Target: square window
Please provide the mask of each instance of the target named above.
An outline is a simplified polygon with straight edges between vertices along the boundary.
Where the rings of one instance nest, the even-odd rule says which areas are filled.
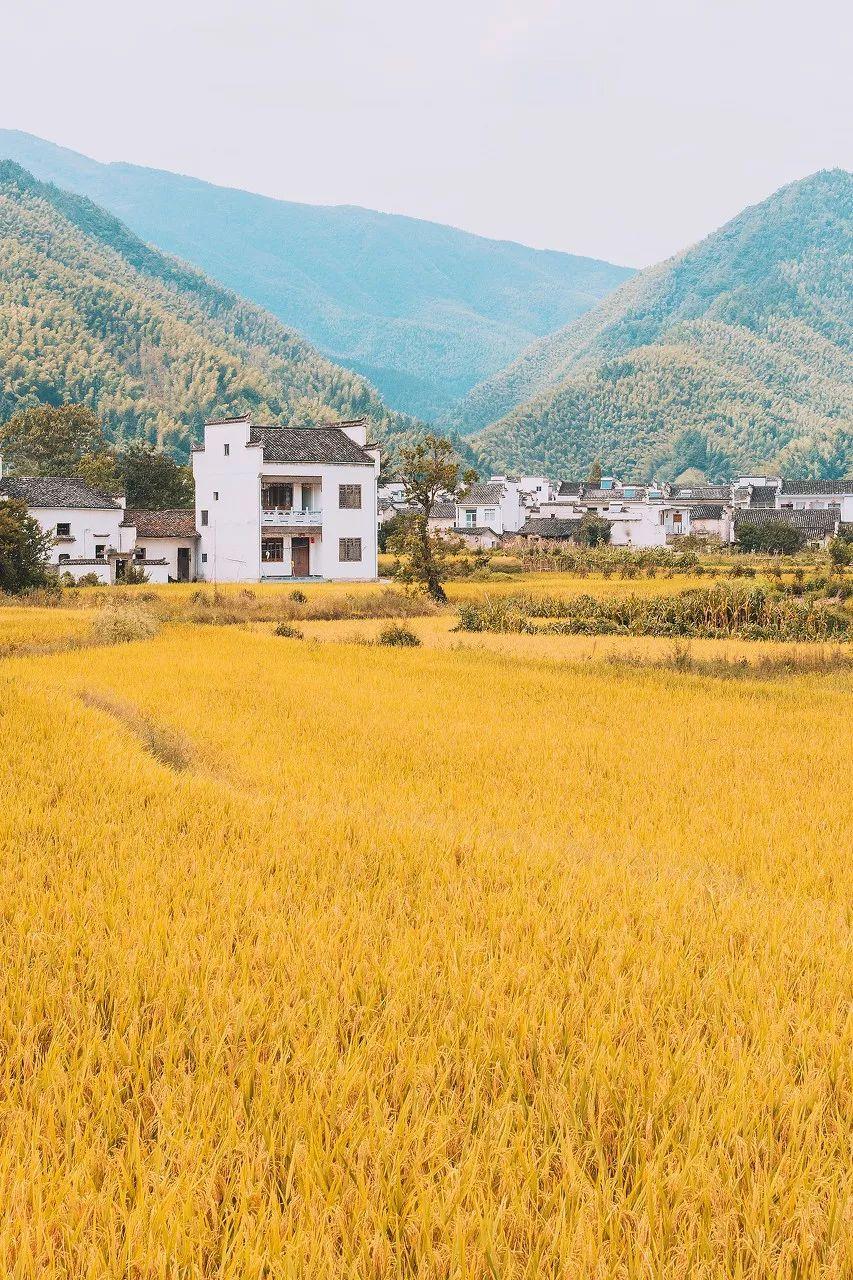
[[[341,484],[339,487],[339,509],[361,509],[362,504],[360,484]]]
[[[343,563],[356,563],[361,562],[362,556],[362,542],[361,538],[339,538],[339,560]]]
[[[105,544],[96,544],[95,549],[95,559],[103,559],[105,552]]]
[[[70,523],[57,523],[56,528],[56,536],[66,537],[70,536]]]
[[[200,513],[201,523],[202,526],[208,526],[209,520],[209,515],[208,511],[203,509]]]

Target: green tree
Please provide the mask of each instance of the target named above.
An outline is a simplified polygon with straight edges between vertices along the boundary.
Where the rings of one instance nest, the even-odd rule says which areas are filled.
[[[737,546],[740,551],[747,553],[753,553],[761,549],[761,530],[758,525],[747,523],[743,523],[738,526],[735,537]]]
[[[582,518],[575,535],[575,541],[581,545],[592,547],[609,544],[612,530],[611,523],[606,519],[588,511]]]
[[[761,549],[771,554],[792,555],[802,549],[806,540],[804,532],[790,525],[780,523],[766,525],[761,531]]]
[[[587,481],[590,485],[597,486],[600,484],[602,477],[602,467],[600,462],[597,458],[593,463],[588,476]]]
[[[840,568],[853,563],[853,541],[843,537],[835,536],[829,541],[828,548],[830,560],[833,565]]]
[[[429,531],[429,519],[435,504],[446,495],[456,496],[468,484],[476,479],[476,472],[464,470],[450,440],[429,434],[400,449],[398,471],[404,486],[405,501],[412,509],[403,516],[400,527],[387,541],[391,550],[406,558],[405,576],[423,587],[434,600],[444,602],[446,597],[442,583],[448,546],[444,538]]]
[[[48,535],[43,532],[38,522],[29,515],[27,507],[23,501],[0,499],[0,593],[18,594],[27,589],[44,585],[47,580],[47,566],[50,542]]]
[[[40,405],[19,411],[0,427],[0,452],[11,469],[19,475],[44,476],[74,475],[83,457],[103,448],[103,434],[99,419],[88,407],[78,404],[67,404],[62,406]]]
[[[113,450],[105,449],[99,452],[88,454],[81,458],[76,467],[76,474],[94,488],[109,494],[123,492],[123,481],[121,477],[119,457]]]
[[[127,507],[131,509],[152,509],[186,508],[194,506],[194,490],[191,468],[177,463],[170,456],[146,441],[134,441],[117,458],[117,470],[124,489]]]

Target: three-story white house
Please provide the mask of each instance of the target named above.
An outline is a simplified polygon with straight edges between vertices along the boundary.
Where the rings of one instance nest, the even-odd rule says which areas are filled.
[[[197,575],[200,580],[251,582],[288,579],[374,580],[378,577],[377,490],[380,460],[378,447],[368,442],[366,419],[307,427],[255,425],[248,415],[206,423],[203,444],[196,447],[192,455],[199,548]]]

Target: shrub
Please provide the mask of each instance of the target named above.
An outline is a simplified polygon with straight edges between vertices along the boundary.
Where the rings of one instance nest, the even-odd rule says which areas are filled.
[[[150,611],[136,605],[122,603],[115,605],[108,605],[103,608],[94,621],[91,634],[93,641],[97,644],[111,645],[151,639],[159,629],[157,619]]]
[[[296,603],[303,604],[307,602],[307,596],[304,591],[297,589],[290,592],[290,599]]]
[[[853,543],[845,538],[836,536],[829,542],[828,547],[829,557],[832,564],[837,567],[842,567],[848,565],[853,564]]]
[[[377,644],[392,647],[417,647],[421,645],[421,639],[409,628],[400,624],[389,624],[381,629],[377,638]]]
[[[121,586],[133,586],[145,584],[149,582],[149,577],[141,563],[135,562],[128,562],[125,568],[123,577],[118,581]]]
[[[300,640],[304,638],[303,632],[291,624],[286,622],[280,622],[275,628],[274,634],[280,637],[298,639]]]

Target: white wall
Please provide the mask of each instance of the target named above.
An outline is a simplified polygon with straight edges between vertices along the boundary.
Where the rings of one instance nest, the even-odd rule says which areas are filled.
[[[145,549],[145,560],[139,562],[144,567],[147,560],[165,559],[167,561],[166,570],[167,575],[177,581],[178,575],[178,548],[188,548],[190,556],[189,580],[196,578],[196,545],[194,539],[173,537],[153,537],[137,536],[134,545],[136,549],[141,547]]]
[[[249,424],[243,421],[206,426],[205,431],[205,449],[191,454],[195,487],[196,528],[200,535],[198,577],[204,580],[256,582],[260,575],[260,495],[259,480],[263,456],[261,447],[246,447],[249,436]],[[202,520],[202,512],[207,512],[207,525]],[[229,456],[225,454],[225,445],[229,445]]]
[[[95,547],[101,545],[107,550],[120,548],[120,525],[125,515],[121,509],[64,509],[30,508],[30,514],[36,519],[43,530],[52,536],[56,534],[57,524],[70,524],[71,541],[61,541],[51,547],[49,560],[52,565],[59,564],[59,554],[67,555],[71,558],[90,559],[95,557]]]
[[[322,480],[322,556],[320,572],[324,578],[348,580],[374,579],[378,576],[377,481],[379,467],[378,458],[373,468],[366,465],[326,466],[319,468]],[[339,505],[339,488],[340,484],[360,484],[362,490],[360,510],[341,509]],[[339,539],[360,537],[362,545],[362,558],[360,563],[341,562],[339,555]]]

